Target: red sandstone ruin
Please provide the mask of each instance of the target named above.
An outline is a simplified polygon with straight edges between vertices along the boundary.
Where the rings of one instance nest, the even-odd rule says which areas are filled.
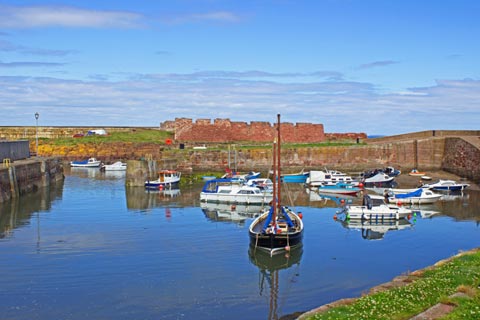
[[[215,142],[219,143],[226,142],[271,142],[275,137],[275,126],[268,122],[253,121],[248,124],[247,122],[234,122],[229,119],[214,119],[213,124],[210,119],[198,119],[194,122],[188,118],[176,118],[175,121],[166,121],[161,124],[160,128],[166,130],[173,131],[175,135],[175,140],[179,142]],[[358,138],[363,139],[367,137],[365,133],[324,133],[324,129],[323,124],[301,123],[288,123],[282,123],[282,137],[284,142],[297,143],[314,143],[323,142],[329,140],[354,140]]]

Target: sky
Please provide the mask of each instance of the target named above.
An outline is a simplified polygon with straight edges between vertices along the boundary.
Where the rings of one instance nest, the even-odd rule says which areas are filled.
[[[276,114],[280,112],[282,122],[301,123],[322,123],[326,133],[364,132],[370,135],[389,135],[428,130],[480,130],[480,1],[470,0],[165,0],[123,0],[42,1],[0,0],[0,126],[31,126],[36,124],[34,113],[39,112],[38,126],[139,126],[158,127],[162,122],[179,118],[204,119],[229,119],[248,123],[254,121],[276,122]]]

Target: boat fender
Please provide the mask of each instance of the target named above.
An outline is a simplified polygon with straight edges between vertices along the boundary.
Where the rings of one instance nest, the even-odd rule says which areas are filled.
[[[298,214],[298,217],[301,219],[303,219],[303,215],[300,211]]]

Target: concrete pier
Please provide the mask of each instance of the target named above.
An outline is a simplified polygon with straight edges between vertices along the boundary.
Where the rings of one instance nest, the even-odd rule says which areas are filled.
[[[15,161],[11,163],[0,165],[0,203],[27,193],[36,191],[40,188],[48,186],[51,184],[64,179],[63,168],[62,161],[58,158],[51,157],[53,158],[31,158],[24,160]]]

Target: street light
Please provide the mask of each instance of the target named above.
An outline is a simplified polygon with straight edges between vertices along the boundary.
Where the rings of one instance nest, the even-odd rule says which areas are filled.
[[[38,123],[39,113],[37,112],[35,113],[36,125],[36,156],[38,156]]]

